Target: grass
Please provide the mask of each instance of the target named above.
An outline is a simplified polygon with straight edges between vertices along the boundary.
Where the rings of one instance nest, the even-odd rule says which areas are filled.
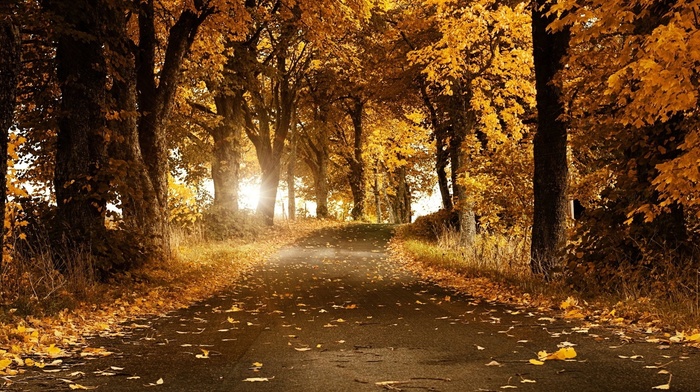
[[[532,275],[529,268],[530,244],[527,236],[478,235],[472,246],[464,246],[460,241],[458,233],[446,229],[433,240],[427,239],[423,236],[413,235],[411,226],[404,226],[399,232],[391,248],[407,267],[421,276],[475,296],[508,303],[532,305],[539,308],[560,311],[562,302],[568,298],[573,298],[586,318],[592,321],[615,321],[616,324],[672,332],[679,330],[691,331],[700,328],[700,316],[697,311],[700,298],[700,273],[696,279],[698,286],[668,295],[650,295],[654,290],[647,291],[642,295],[623,286],[612,292],[584,292],[576,290],[562,281],[546,282]]]
[[[237,279],[277,250],[319,228],[337,224],[333,222],[303,220],[293,223],[286,223],[264,230],[257,240],[245,239],[231,239],[224,241],[208,241],[180,236],[175,238],[172,258],[115,277],[107,283],[99,283],[86,274],[73,278],[65,277],[53,269],[47,252],[40,252],[31,260],[16,260],[4,263],[0,282],[9,282],[17,278],[18,284],[1,287],[4,295],[0,304],[0,347],[18,347],[20,352],[35,353],[50,345],[74,345],[67,338],[79,340],[81,336],[107,331],[116,331],[123,327],[121,323],[130,319],[162,314],[180,308],[209,297],[234,284]],[[25,327],[38,331],[41,339],[17,339]],[[31,286],[22,284],[31,281]]]

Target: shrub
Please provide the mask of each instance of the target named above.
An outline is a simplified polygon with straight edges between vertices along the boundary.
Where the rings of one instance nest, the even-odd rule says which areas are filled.
[[[457,212],[443,209],[431,214],[419,217],[418,217],[410,227],[409,231],[413,235],[420,238],[431,241],[437,241],[442,235],[448,231],[457,229],[459,224],[459,218]]]
[[[264,227],[260,220],[253,214],[245,212],[237,212],[213,206],[204,212],[202,222],[202,234],[205,240],[210,240],[221,241],[236,238],[257,239]]]

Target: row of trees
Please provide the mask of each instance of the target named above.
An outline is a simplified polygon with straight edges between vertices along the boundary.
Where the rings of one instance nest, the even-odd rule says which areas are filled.
[[[681,267],[692,261],[697,224],[697,137],[694,125],[697,102],[697,2],[565,0],[554,1],[482,0],[356,0],[326,3],[307,0],[148,0],[47,1],[15,0],[3,3],[0,41],[3,129],[14,123],[9,150],[23,138],[18,158],[29,165],[20,180],[53,195],[57,207],[50,228],[53,242],[88,250],[103,261],[102,270],[124,269],[168,254],[168,174],[198,186],[209,177],[214,183],[213,214],[236,216],[240,181],[252,173],[247,156],[253,152],[262,182],[257,214],[272,225],[279,184],[286,181],[292,217],[297,186],[316,201],[318,217],[329,217],[329,200],[337,196],[352,202],[352,218],[382,215],[384,205],[395,222],[410,222],[412,195],[437,183],[444,209],[459,212],[459,228],[465,244],[472,243],[477,232],[532,233],[532,272],[551,279],[566,263],[568,273],[611,286],[632,269],[667,274],[658,257],[668,258],[667,267]],[[575,232],[567,229],[568,200],[576,198],[586,207]],[[109,219],[111,204],[121,211],[117,218]],[[119,222],[119,228],[106,229],[108,219]],[[563,258],[567,241],[571,257]]]

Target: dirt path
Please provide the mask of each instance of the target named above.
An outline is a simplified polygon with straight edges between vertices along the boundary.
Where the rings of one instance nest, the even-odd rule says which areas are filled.
[[[582,328],[580,324],[553,319],[531,311],[482,302],[417,280],[387,261],[386,244],[391,235],[389,226],[357,225],[339,229],[326,229],[283,251],[228,291],[195,306],[160,318],[134,321],[136,327],[124,336],[95,338],[91,344],[115,353],[102,359],[66,358],[58,372],[29,371],[7,390],[14,391],[70,390],[68,381],[103,391],[163,390],[168,391],[374,391],[384,390],[425,391],[500,391],[508,388],[529,391],[652,391],[652,387],[668,383],[669,376],[659,370],[672,373],[671,391],[700,391],[700,359],[696,349],[652,345],[605,328]],[[578,357],[568,361],[547,361],[539,367],[528,363],[540,349],[552,352],[565,345],[573,345]]]

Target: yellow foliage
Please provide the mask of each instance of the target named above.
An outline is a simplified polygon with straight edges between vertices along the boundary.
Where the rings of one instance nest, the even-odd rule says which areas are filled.
[[[189,187],[185,184],[170,177],[168,201],[169,205],[169,216],[170,222],[184,228],[192,228],[202,217],[202,213],[196,196],[196,191]]]

